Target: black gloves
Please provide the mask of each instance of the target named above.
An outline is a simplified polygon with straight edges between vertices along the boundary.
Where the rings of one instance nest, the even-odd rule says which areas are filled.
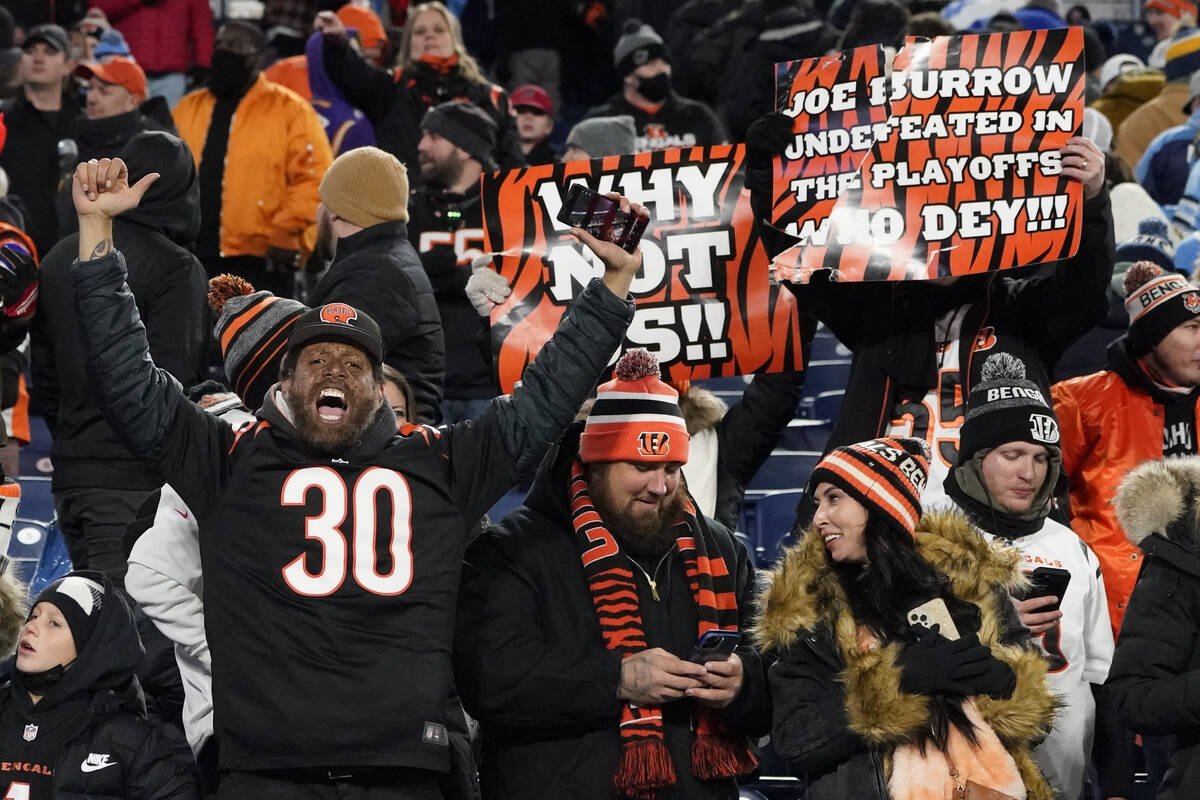
[[[771,112],[760,117],[751,124],[746,134],[747,168],[746,186],[754,193],[763,192],[769,196],[771,187],[773,157],[781,154],[795,140],[792,131],[793,120],[781,112]]]
[[[0,297],[6,307],[10,309],[19,302],[37,278],[37,265],[32,255],[23,246],[7,243],[0,247]]]
[[[1004,696],[1012,692],[1015,682],[1015,675],[1009,666],[995,658],[988,647],[981,644],[974,633],[953,642],[941,637],[935,625],[902,651],[896,660],[902,670],[900,685],[903,692],[922,695],[943,694],[965,696],[981,694]]]

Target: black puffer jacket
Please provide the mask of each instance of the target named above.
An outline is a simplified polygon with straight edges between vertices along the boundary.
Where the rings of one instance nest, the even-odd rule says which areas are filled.
[[[1145,552],[1146,558],[1125,613],[1108,681],[1118,717],[1123,726],[1148,735],[1174,735],[1175,743],[1165,775],[1156,795],[1159,800],[1181,800],[1194,797],[1200,778],[1200,612],[1200,456],[1145,462],[1127,476],[1116,497],[1117,516],[1129,538]]]
[[[105,586],[105,597],[95,631],[61,680],[35,706],[9,661],[9,679],[0,691],[0,724],[4,725],[3,741],[12,742],[27,725],[42,726],[65,710],[79,714],[68,722],[76,730],[59,750],[53,765],[54,800],[198,800],[200,795],[193,771],[191,754],[181,734],[171,728],[155,726],[145,719],[135,672],[143,654],[132,613],[111,582],[99,572],[81,573]],[[22,760],[22,753],[10,744],[0,756],[4,762]]]
[[[206,276],[199,262],[187,249],[199,230],[199,191],[193,157],[182,140],[161,131],[139,135],[124,152],[132,177],[156,171],[162,176],[150,187],[140,206],[114,219],[114,242],[128,256],[129,283],[146,326],[154,361],[186,386],[201,380],[207,319]],[[33,347],[34,401],[45,417],[53,438],[54,490],[85,487],[153,490],[164,481],[129,452],[102,417],[99,405],[86,377],[83,352],[79,349],[69,270],[78,253],[78,234],[63,239],[45,256],[40,269],[40,305],[32,327]]]
[[[465,564],[454,648],[456,679],[466,710],[481,722],[483,742],[481,777],[485,797],[508,800],[550,798],[577,800],[618,800],[611,783],[621,756],[619,729],[622,701],[617,698],[620,654],[605,647],[583,569],[568,506],[567,487],[582,428],[577,422],[548,456],[524,504],[469,547]],[[696,610],[682,562],[674,550],[657,574],[657,596],[639,579],[639,607],[649,647],[661,647],[684,659],[690,655],[697,638]],[[735,781],[700,781],[691,774],[693,703],[681,701],[662,705],[665,742],[675,768],[678,784],[655,795],[662,800],[737,798]],[[757,652],[748,645],[737,649],[744,666],[742,691],[721,713],[737,733],[749,736],[765,734],[771,714],[765,672]],[[747,552],[720,523],[701,517],[698,524],[709,526],[736,585],[739,625],[746,627],[753,614],[755,583]]]
[[[346,303],[371,315],[380,326],[385,346],[385,362],[403,373],[413,388],[421,423],[440,423],[445,364],[441,317],[429,279],[416,252],[408,239],[406,224],[399,222],[389,222],[371,226],[338,241],[336,255],[328,270],[308,298],[309,305],[315,307],[334,301]]]
[[[508,97],[502,88],[491,83],[470,81],[455,68],[444,75],[420,63],[410,72],[386,70],[371,65],[354,52],[345,40],[328,34],[323,41],[323,62],[326,73],[349,103],[363,112],[374,127],[379,147],[396,156],[408,168],[410,183],[415,186],[420,183],[417,147],[422,135],[420,124],[425,112],[434,105],[454,100],[467,100],[478,106],[496,121],[498,131],[497,145],[492,155],[502,170],[526,165],[520,150],[514,119],[510,116]]]

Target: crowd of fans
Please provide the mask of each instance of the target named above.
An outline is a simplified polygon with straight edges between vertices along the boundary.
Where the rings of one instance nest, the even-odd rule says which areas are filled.
[[[1190,0],[1147,0],[1138,20],[1094,20],[1088,6],[1017,0],[503,0],[264,0],[0,0],[0,552],[5,551],[20,497],[17,452],[36,413],[51,432],[55,516],[75,569],[26,602],[5,557],[0,559],[0,767],[3,798],[733,798],[763,775],[792,774],[791,797],[896,800],[1190,798],[1200,791],[1200,110],[1200,8]],[[817,468],[794,481],[804,492],[788,549],[766,575],[735,534],[745,488],[795,415],[805,372],[755,376],[732,408],[700,386],[664,382],[653,354],[630,350],[597,388],[634,312],[628,293],[642,256],[572,230],[603,266],[508,396],[495,386],[488,316],[512,291],[485,251],[481,175],[529,166],[682,147],[745,143],[745,186],[770,255],[794,241],[770,226],[772,161],[791,141],[791,120],[775,112],[774,64],[872,45],[894,56],[907,38],[1082,26],[1087,109],[1060,162],[1083,196],[1078,254],[1060,262],[950,280],[841,284],[824,274],[791,286],[807,340],[821,323],[853,354],[844,400]],[[519,485],[525,502],[502,520],[486,512]],[[627,213],[648,210],[614,194]]]

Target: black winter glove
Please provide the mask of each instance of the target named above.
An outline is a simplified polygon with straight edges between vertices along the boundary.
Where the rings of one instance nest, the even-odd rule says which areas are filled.
[[[19,301],[32,284],[36,281],[38,268],[33,256],[22,246],[11,243],[0,246],[0,296],[7,307]]]
[[[1010,668],[992,655],[990,649],[980,643],[975,633],[953,642],[938,635],[939,626],[935,625],[904,650],[897,660],[902,669],[900,684],[903,691],[912,694],[943,694],[963,696],[982,694],[998,696],[1010,693],[1015,682],[1015,676]]]
[[[761,116],[752,123],[747,131],[745,139],[749,168],[756,171],[764,169],[770,171],[772,158],[783,153],[794,139],[792,118],[781,112],[776,111]]]

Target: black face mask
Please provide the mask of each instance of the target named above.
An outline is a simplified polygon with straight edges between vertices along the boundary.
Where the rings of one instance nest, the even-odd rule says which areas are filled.
[[[671,77],[669,73],[664,72],[649,78],[639,78],[638,92],[649,101],[656,103],[664,101],[668,96],[671,90]]]
[[[18,670],[21,679],[21,683],[28,692],[43,697],[47,692],[61,681],[68,665],[60,665],[35,673],[31,673]]]
[[[213,51],[207,84],[210,91],[220,99],[234,99],[240,97],[248,88],[254,73],[251,61],[252,57],[243,55],[224,49],[217,49]]]

